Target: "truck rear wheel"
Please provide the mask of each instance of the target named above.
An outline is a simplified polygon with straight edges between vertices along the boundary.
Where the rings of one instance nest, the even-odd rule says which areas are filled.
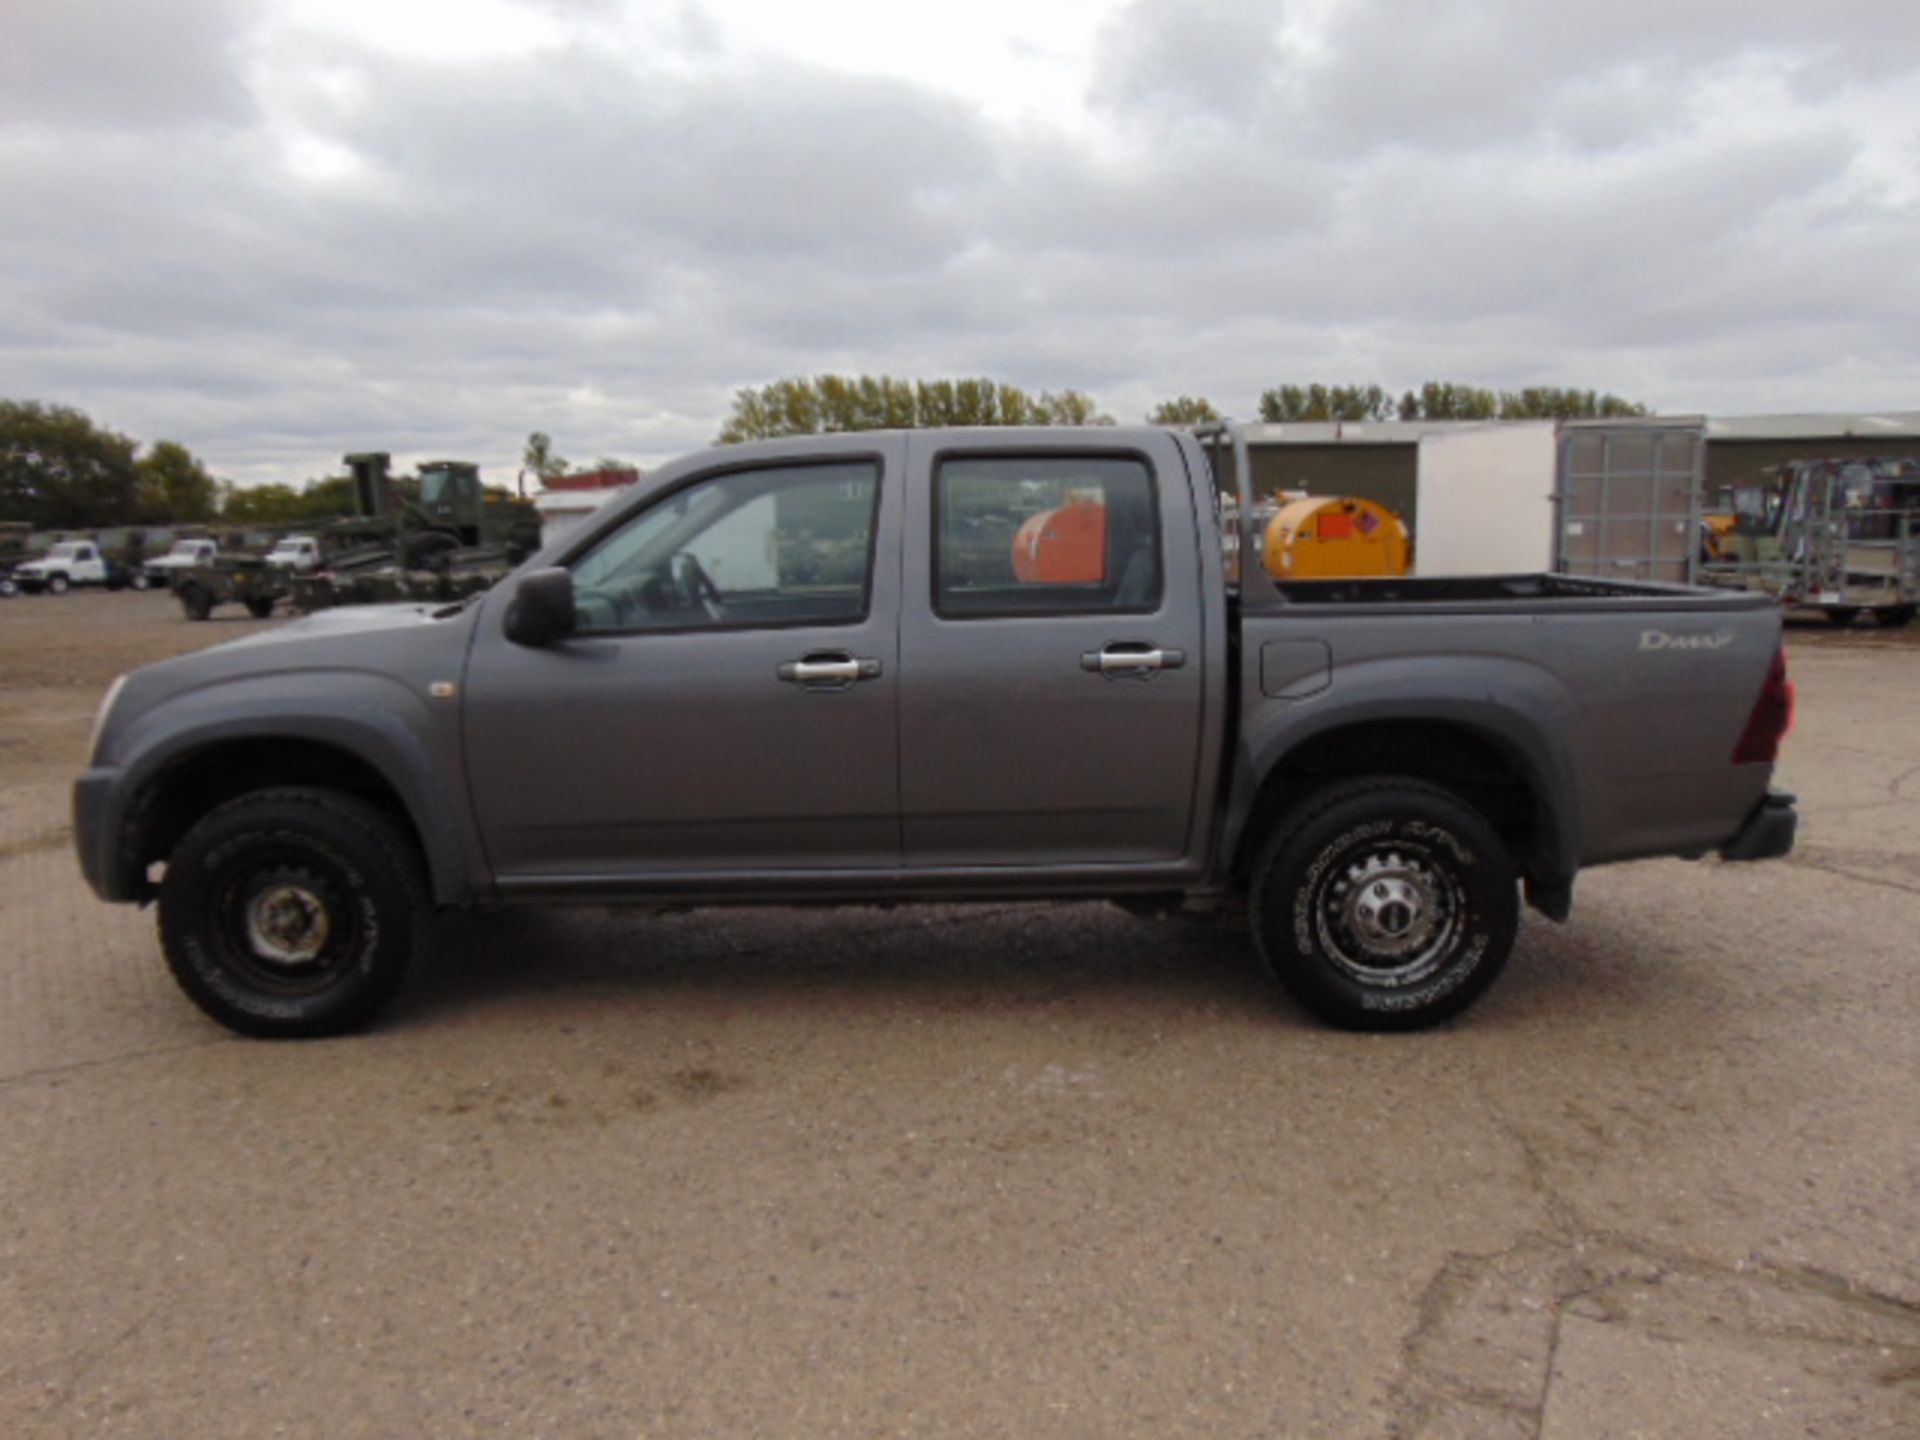
[[[1436,1023],[1464,1009],[1491,985],[1507,962],[1518,928],[1517,878],[1503,843],[1479,814],[1448,791],[1411,777],[1382,777],[1341,783],[1319,793],[1280,823],[1256,866],[1249,898],[1251,925],[1259,952],[1280,983],[1304,1006],[1333,1025],[1362,1030],[1407,1030]]]
[[[1902,628],[1912,623],[1920,609],[1913,604],[1876,608],[1873,613],[1876,624],[1883,628]]]
[[[408,838],[378,810],[350,796],[325,789],[289,788],[247,794],[214,810],[192,828],[169,858],[159,897],[159,934],[169,968],[185,993],[209,1016],[239,1033],[271,1038],[338,1034],[365,1024],[397,989],[409,969],[428,904],[418,859]]]

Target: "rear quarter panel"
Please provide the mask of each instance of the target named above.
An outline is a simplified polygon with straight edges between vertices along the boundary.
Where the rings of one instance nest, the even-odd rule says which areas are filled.
[[[1772,767],[1734,764],[1731,757],[1780,641],[1779,613],[1770,603],[1695,592],[1679,599],[1508,601],[1456,606],[1342,606],[1263,613],[1243,621],[1241,775],[1235,778],[1236,804],[1292,747],[1338,726],[1382,719],[1437,719],[1474,729],[1516,761],[1551,814],[1550,857],[1557,872],[1640,856],[1707,851],[1729,839],[1766,790]],[[1325,684],[1302,683],[1269,662],[1263,688],[1262,659],[1276,641],[1325,645]]]

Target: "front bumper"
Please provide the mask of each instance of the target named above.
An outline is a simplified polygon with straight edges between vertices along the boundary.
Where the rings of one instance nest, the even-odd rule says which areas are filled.
[[[119,799],[122,773],[113,767],[86,770],[75,783],[73,795],[73,837],[81,872],[89,887],[104,901],[127,902],[140,898],[124,851]]]
[[[1736,834],[1720,850],[1721,859],[1729,861],[1754,861],[1782,857],[1792,851],[1797,829],[1796,797],[1785,792],[1770,790],[1761,800]]]

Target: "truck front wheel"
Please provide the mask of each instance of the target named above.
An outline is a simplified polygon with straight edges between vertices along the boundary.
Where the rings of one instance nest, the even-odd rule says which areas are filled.
[[[182,582],[175,590],[187,619],[191,621],[207,621],[215,605],[211,593],[202,587],[191,582]]]
[[[1406,1030],[1433,1024],[1463,1010],[1492,984],[1507,961],[1518,927],[1517,880],[1504,846],[1482,816],[1444,789],[1414,778],[1384,777],[1340,783],[1319,793],[1279,824],[1256,865],[1250,895],[1250,917],[1257,948],[1277,979],[1298,1002],[1331,1023],[1355,1030]]]
[[[57,596],[66,594],[70,587],[70,582],[67,576],[61,573],[54,573],[48,577],[45,583],[47,592]]]
[[[182,989],[208,1015],[234,1031],[269,1038],[342,1033],[365,1024],[398,988],[411,964],[417,938],[424,928],[427,902],[419,861],[409,838],[379,810],[353,797],[326,789],[290,788],[250,793],[215,809],[190,829],[168,860],[159,895],[159,934],[169,968]]]

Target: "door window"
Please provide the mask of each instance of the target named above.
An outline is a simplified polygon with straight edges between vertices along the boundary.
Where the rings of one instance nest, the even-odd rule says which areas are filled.
[[[1139,456],[957,457],[941,461],[936,472],[935,611],[946,618],[1110,612],[1147,613],[1158,608],[1161,591],[1160,539],[1154,485],[1149,466]]]
[[[879,481],[878,464],[864,461],[735,471],[693,484],[646,508],[572,564],[579,630],[597,632],[721,627],[738,628],[856,623],[867,615]]]

